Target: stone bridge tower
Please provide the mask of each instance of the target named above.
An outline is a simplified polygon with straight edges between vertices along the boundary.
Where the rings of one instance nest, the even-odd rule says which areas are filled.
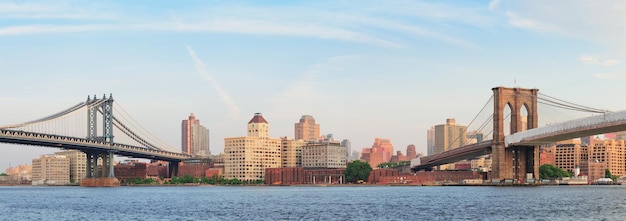
[[[504,116],[504,111],[507,106],[511,109],[510,120],[510,134],[538,127],[537,101],[538,89],[509,88],[501,87],[492,88],[494,96],[493,131],[492,156],[492,177],[496,179],[512,179],[525,180],[528,173],[533,173],[532,178],[539,179],[539,150],[538,146],[506,146],[504,140],[505,136],[504,131],[504,121],[507,116]],[[523,118],[521,114],[524,107],[527,113],[526,124],[524,129]]]

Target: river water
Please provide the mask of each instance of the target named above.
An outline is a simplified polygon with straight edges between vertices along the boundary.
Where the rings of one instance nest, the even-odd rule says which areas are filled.
[[[14,186],[0,188],[0,220],[626,220],[626,186],[552,186],[530,187],[440,187],[350,186],[310,187],[306,186],[272,187],[176,186],[99,188]]]

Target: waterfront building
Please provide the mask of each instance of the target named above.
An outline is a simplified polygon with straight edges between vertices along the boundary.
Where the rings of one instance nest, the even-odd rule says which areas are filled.
[[[22,164],[24,165],[19,165],[15,167],[11,167],[6,169],[6,173],[10,176],[11,182],[21,184],[29,184],[32,180],[32,165]]]
[[[487,172],[491,171],[492,167],[492,161],[490,157],[488,156],[481,156],[483,157],[476,158],[471,160],[471,169],[475,171],[483,172]]]
[[[342,146],[339,142],[328,140],[323,140],[325,141],[311,142],[307,143],[306,145],[302,147],[302,168],[322,168],[326,169],[339,168],[346,168],[346,164],[347,160],[346,155],[346,147]]]
[[[308,115],[304,115],[300,118],[299,122],[294,125],[295,140],[300,140],[311,141],[318,140],[320,136],[320,125],[316,124],[315,120],[312,116]]]
[[[308,142],[304,140],[292,140],[287,137],[281,137],[282,159],[282,167],[302,167],[302,149]]]
[[[281,138],[269,138],[269,124],[260,113],[255,113],[254,117],[248,122],[247,131],[247,136],[243,137],[237,137],[225,138],[225,145],[224,150],[225,154],[224,161],[224,178],[236,178],[243,181],[252,181],[264,179],[265,168],[279,168],[282,166],[281,155]]]
[[[70,176],[70,181],[73,183],[80,183],[80,181],[86,177],[87,157],[85,153],[81,151],[77,150],[65,150],[67,151],[55,152],[55,155],[60,155],[64,156],[70,160],[70,170],[69,168]]]
[[[589,161],[594,162],[602,162],[606,163],[607,169],[609,169],[612,175],[622,176],[626,175],[625,172],[625,160],[626,158],[624,154],[626,153],[625,140],[616,140],[610,139],[606,140],[594,139],[592,142],[593,146],[590,146],[589,155]]]
[[[554,165],[564,170],[573,172],[576,167],[580,167],[582,162],[588,160],[589,154],[588,147],[585,145],[581,145],[580,139],[573,140],[568,140],[559,142],[553,147],[554,153],[555,164]]]
[[[540,165],[548,164],[555,165],[555,157],[554,153],[555,151],[553,147],[547,147],[545,148],[540,148]]]
[[[193,113],[191,113],[187,120],[183,120],[181,125],[182,127],[182,143],[181,147],[182,153],[184,153],[196,156],[209,156],[211,155],[209,147],[209,130],[202,125],[200,123],[199,119],[196,119]]]
[[[59,155],[45,155],[38,158],[32,160],[32,185],[66,185],[70,184],[70,159],[65,156]]]

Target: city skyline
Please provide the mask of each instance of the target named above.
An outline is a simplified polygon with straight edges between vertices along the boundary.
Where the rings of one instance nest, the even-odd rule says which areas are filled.
[[[147,3],[115,1],[103,3],[68,1],[61,3],[0,1],[0,89],[0,125],[20,123],[56,113],[94,94],[113,93],[117,100],[141,125],[176,149],[180,141],[180,119],[193,111],[211,133],[210,147],[213,154],[223,152],[223,138],[241,135],[240,128],[253,113],[261,112],[273,124],[271,137],[292,136],[294,123],[303,115],[312,115],[322,127],[320,132],[351,141],[354,150],[371,146],[371,140],[377,137],[389,138],[398,148],[414,143],[418,152],[426,152],[426,130],[448,118],[455,118],[458,124],[467,125],[491,95],[491,88],[498,86],[536,88],[548,95],[593,107],[611,110],[626,109],[613,97],[626,92],[622,85],[626,80],[624,31],[626,8],[623,2],[517,1],[493,0],[470,2],[442,1],[360,2],[246,2]],[[52,153],[59,149],[0,144],[0,170],[26,163],[39,156]],[[558,118],[558,114],[540,112],[540,120]]]

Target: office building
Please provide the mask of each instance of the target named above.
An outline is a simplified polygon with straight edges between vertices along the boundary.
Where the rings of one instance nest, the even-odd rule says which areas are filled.
[[[315,119],[312,116],[308,115],[303,115],[299,121],[299,122],[294,125],[295,140],[301,140],[310,141],[319,140],[320,134],[320,125],[315,123]]]
[[[269,137],[269,124],[260,113],[255,113],[254,117],[248,122],[247,129],[247,136],[243,137],[237,137],[225,138],[224,178],[235,178],[244,181],[254,181],[264,179],[265,168],[280,168],[282,165],[281,150],[281,139]]]
[[[70,184],[70,159],[65,156],[59,155],[45,155],[38,158],[32,160],[32,185],[66,185]]]
[[[308,143],[303,140],[291,140],[287,137],[281,137],[282,157],[282,167],[302,167],[302,147]]]
[[[327,140],[323,141],[315,142],[308,143],[302,147],[302,167],[306,169],[309,168],[322,168],[326,169],[337,168],[346,168],[346,164],[347,160],[346,155],[346,147],[343,146],[338,142]]]
[[[80,183],[81,180],[86,177],[87,157],[85,153],[81,151],[77,150],[65,150],[67,151],[55,152],[55,155],[64,156],[69,159],[70,163],[70,170],[69,168],[70,176],[70,181],[73,183]]]

